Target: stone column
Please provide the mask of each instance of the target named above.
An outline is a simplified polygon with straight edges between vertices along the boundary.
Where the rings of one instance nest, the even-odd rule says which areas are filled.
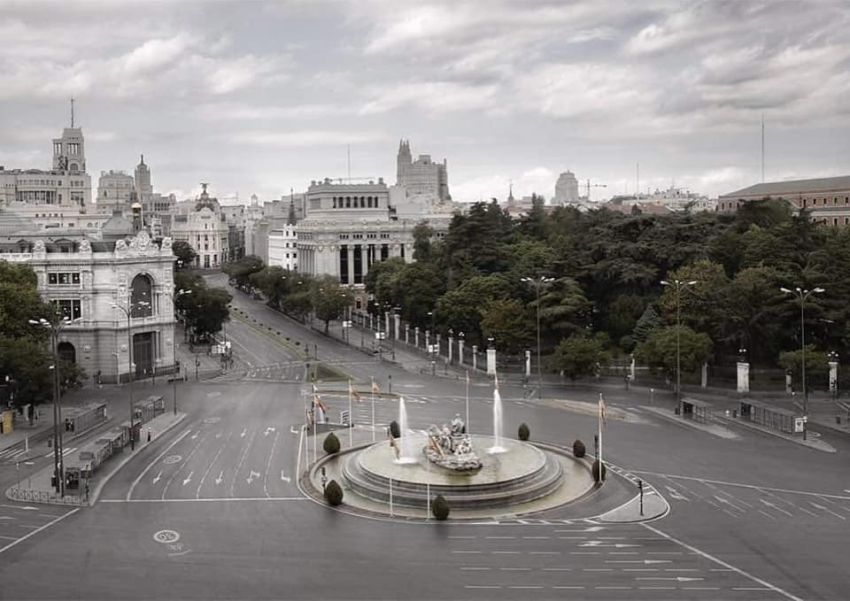
[[[384,315],[385,327],[385,331],[388,337],[389,337],[390,333],[390,314],[391,313],[387,312]]]
[[[400,334],[401,316],[397,313],[393,313],[394,321],[394,337],[397,341],[401,339]]]
[[[373,314],[369,313],[369,329],[372,330],[373,328]]]
[[[708,382],[708,363],[703,363],[701,370],[701,388],[707,388]]]
[[[478,349],[477,345],[473,345],[472,348],[472,364],[473,370],[477,369],[477,355]]]
[[[430,353],[430,331],[426,330],[425,333],[425,345],[426,351]]]
[[[352,245],[348,245],[347,248],[348,262],[347,260],[348,282],[349,286],[354,284],[354,248]]]
[[[448,338],[448,362],[451,363],[453,359],[453,344],[454,340],[451,334]]]
[[[834,395],[837,389],[838,377],[838,361],[829,361],[829,391]]]
[[[496,348],[487,348],[487,375],[496,375]]]
[[[420,329],[417,325],[414,329],[414,346],[419,347],[419,339]]]
[[[464,360],[464,345],[465,341],[463,337],[458,340],[458,363],[463,366]]]
[[[367,257],[367,245],[360,245],[361,259],[361,284],[365,279],[367,272],[368,274]]]
[[[737,362],[737,391],[740,393],[749,393],[749,362]]]
[[[531,373],[531,351],[526,349],[525,354],[525,373],[526,377],[530,377]]]
[[[631,356],[630,367],[630,379],[632,382],[635,380],[636,374],[635,372],[636,366],[634,355]]]
[[[409,344],[409,338],[410,328],[409,324],[406,323],[404,326],[404,333],[405,331],[404,340],[405,344]]]

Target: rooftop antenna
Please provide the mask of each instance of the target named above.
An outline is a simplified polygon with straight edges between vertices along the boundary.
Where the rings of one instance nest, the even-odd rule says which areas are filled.
[[[764,183],[765,179],[765,133],[764,116],[762,113],[761,120],[761,182]]]
[[[71,97],[70,101],[71,105],[71,128],[73,129],[75,126],[75,99]]]

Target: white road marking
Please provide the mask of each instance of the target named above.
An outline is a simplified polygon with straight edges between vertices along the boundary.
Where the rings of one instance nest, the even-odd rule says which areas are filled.
[[[218,486],[222,482],[223,478],[224,471],[222,470],[219,475],[215,480],[216,485]]]
[[[762,585],[775,592],[793,601],[803,601],[800,598],[747,572],[713,556],[677,539],[646,523],[642,523],[641,526],[656,534],[665,538],[700,556],[726,568],[730,569],[758,584]]]
[[[0,554],[29,538],[51,526],[61,520],[79,511],[79,508],[75,508],[67,513],[62,515],[19,538],[8,544],[0,549]]]
[[[762,510],[758,510],[758,512],[767,517],[771,519],[775,520],[778,519],[774,516]]]
[[[463,571],[488,571],[492,569],[489,567],[461,567],[460,569]]]
[[[192,429],[187,429],[179,436],[159,455],[150,463],[145,468],[136,478],[132,483],[126,497],[126,501],[130,501],[133,491],[137,485],[150,469],[155,464],[161,460],[172,448],[186,436],[187,436]]]
[[[182,485],[185,486],[190,482],[191,482],[191,478],[193,474],[193,471],[190,471],[190,472],[186,478],[184,480],[183,478]]]
[[[672,563],[672,560],[650,559],[642,559],[640,560],[606,560],[605,563],[636,563],[648,565],[655,564]]]
[[[158,474],[153,478],[152,483],[155,484],[161,479],[162,475],[162,470],[160,470]]]
[[[255,436],[255,432],[253,431],[243,452],[234,473],[231,485],[231,497],[235,497],[235,484],[237,479],[238,473],[242,466]],[[247,428],[240,434],[240,438],[244,438],[247,431]]]
[[[764,499],[758,499],[761,503],[778,511],[790,517],[793,517],[793,514],[779,507],[774,503],[771,502]]]
[[[248,484],[251,484],[255,479],[259,479],[261,475],[260,473],[253,470],[250,470],[249,476],[245,479]]]
[[[198,485],[196,492],[196,498],[199,498],[202,487],[207,477],[210,473],[218,458],[226,447],[232,433],[229,432],[224,442],[213,457]],[[216,485],[220,484],[223,475],[223,471],[221,471],[219,477],[215,479]],[[215,436],[219,439],[220,432]]]
[[[822,505],[817,504],[813,502],[810,502],[811,505],[818,509],[820,509],[837,517],[843,520],[847,519],[843,516],[833,511]]]
[[[175,472],[167,481],[163,490],[161,498],[164,499],[166,498],[167,491],[170,485],[180,472],[182,468],[186,466],[197,451],[203,443],[205,439],[206,435],[204,435],[196,444],[190,453],[186,458],[185,462]]]
[[[761,491],[768,491],[783,493],[821,497],[823,500],[836,499],[846,501],[850,500],[850,496],[839,495],[826,493],[817,493],[806,491],[759,486],[748,484],[685,476],[664,474],[646,471],[635,470],[631,473],[649,475],[661,477],[668,479],[686,480],[704,483],[710,483],[724,486],[746,488]]]
[[[268,476],[270,468],[277,442],[279,437],[279,433],[274,428],[270,428],[275,434],[274,438],[268,458],[265,473],[263,476],[263,488],[265,496],[270,496],[267,488]],[[268,434],[270,429],[268,427],[266,430],[266,435]],[[283,480],[283,473],[281,470],[281,480]]]

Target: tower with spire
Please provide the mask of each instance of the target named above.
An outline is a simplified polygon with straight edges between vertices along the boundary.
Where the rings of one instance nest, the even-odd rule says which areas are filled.
[[[397,178],[396,185],[402,186],[412,164],[412,158],[409,140],[400,139],[397,157]]]
[[[61,138],[53,139],[53,171],[81,173],[86,173],[85,144],[81,128],[76,127],[74,99],[71,99],[71,126],[63,129]]]
[[[140,162],[135,169],[135,188],[136,194],[140,202],[146,202],[153,193],[153,190],[151,182],[151,175],[149,167],[145,163],[143,153],[140,157]]]

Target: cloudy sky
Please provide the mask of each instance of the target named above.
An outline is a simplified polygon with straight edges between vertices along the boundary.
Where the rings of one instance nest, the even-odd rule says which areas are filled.
[[[0,0],[0,164],[10,168],[48,168],[52,140],[69,121],[69,97],[77,98],[77,119],[86,134],[89,172],[113,169],[132,170],[142,152],[152,169],[155,190],[189,197],[206,180],[220,197],[258,195],[265,200],[305,188],[311,179],[347,176],[347,146],[351,148],[351,176],[394,178],[398,138],[410,138],[412,151],[448,159],[450,189],[456,201],[505,196],[511,180],[518,195],[535,191],[551,198],[558,173],[568,169],[608,188],[593,188],[593,199],[636,190],[636,164],[640,164],[641,190],[674,184],[714,196],[760,181],[760,120],[766,123],[766,176],[768,180],[850,173],[850,3],[843,1],[634,1],[496,0],[433,2],[426,0],[301,0],[266,2],[165,2]]]

